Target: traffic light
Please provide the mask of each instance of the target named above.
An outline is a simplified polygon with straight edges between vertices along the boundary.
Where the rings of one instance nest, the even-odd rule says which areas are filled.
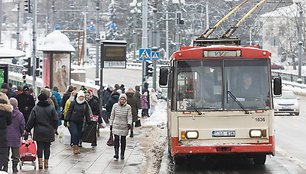
[[[30,13],[31,13],[31,5],[29,4],[31,4],[30,1],[31,0],[24,0],[24,11]]]
[[[182,19],[182,13],[181,12],[177,12],[177,24],[184,24],[184,19]]]
[[[42,58],[41,60],[38,56],[36,59],[36,73],[35,71],[37,77],[38,75],[38,77],[42,74],[41,70],[42,72]]]
[[[26,74],[27,72],[23,70],[22,74],[23,76],[22,75],[23,81],[25,84],[26,82]]]
[[[153,73],[153,66],[151,62],[146,61],[146,71],[145,76],[152,77]]]
[[[26,75],[27,74],[30,76],[32,74],[31,69],[31,58],[24,58],[23,61],[23,73],[24,71]]]

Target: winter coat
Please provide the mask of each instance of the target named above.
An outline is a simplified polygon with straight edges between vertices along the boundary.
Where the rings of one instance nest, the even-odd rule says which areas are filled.
[[[119,94],[118,92],[114,92],[109,99],[107,104],[106,107],[107,115],[110,115],[112,110],[113,105],[119,101]]]
[[[100,115],[100,109],[99,100],[98,102],[97,98],[93,97],[88,101],[88,103],[91,108],[93,116],[94,115],[98,115],[99,117],[97,118],[99,118],[98,122],[101,123],[102,123],[102,121]]]
[[[55,110],[51,105],[51,104],[46,101],[39,101],[35,107],[33,109],[30,114],[28,122],[26,124],[26,132],[30,132],[33,127],[34,129],[33,140],[43,142],[52,142],[56,139],[55,138],[54,134],[57,128],[59,119]]]
[[[7,130],[8,130],[7,134],[8,140],[8,146],[11,147],[20,147],[20,139],[25,129],[25,122],[23,114],[20,112],[18,108],[14,108],[12,114],[12,124],[8,126]]]
[[[31,112],[31,111],[35,105],[35,101],[33,96],[31,95],[25,94],[24,92],[16,96],[16,98],[18,101],[18,106],[19,110],[23,113],[25,120],[26,123],[27,121],[29,116]],[[25,110],[26,107],[28,107],[28,110]]]
[[[141,102],[141,109],[148,109],[148,103],[147,96],[143,96],[145,95],[141,96],[140,100]]]
[[[109,88],[106,88],[108,89],[104,91],[103,96],[103,105],[107,105],[108,102],[111,96],[112,90],[111,92]]]
[[[149,88],[144,88],[143,93],[143,95],[146,91],[147,93],[147,102],[148,108],[147,109],[151,108],[150,107],[150,93],[148,89]]]
[[[140,99],[141,96],[140,91],[140,86],[135,86],[135,89],[136,91],[134,95],[136,98],[139,106],[141,106]]]
[[[61,107],[64,108],[67,100],[70,98],[71,92],[67,91],[66,94],[65,92],[61,101]]]
[[[13,90],[9,88],[7,92],[7,94],[6,94],[9,99],[12,97],[16,98],[16,94]]]
[[[77,103],[75,99],[74,101],[71,102],[67,112],[67,114],[65,118],[65,121],[70,121],[78,123],[83,123],[85,117],[85,121],[88,122],[90,121],[89,114],[89,110],[88,106],[85,102],[81,104]]]
[[[132,111],[133,122],[136,122],[138,119],[138,109],[142,108],[141,107],[139,103],[134,95],[135,94],[131,92],[127,92],[125,93],[127,97],[127,105],[128,103],[131,107]]]
[[[11,113],[13,109],[12,105],[8,104],[1,103],[0,104],[0,143],[0,148],[7,148],[7,126],[11,124],[12,120],[11,115]],[[2,95],[4,99],[5,97],[6,99],[4,100],[8,103],[8,99],[7,96],[4,95],[4,93],[1,93],[0,98],[2,101]]]
[[[150,105],[152,106],[156,106],[158,102],[158,100],[155,92],[151,92],[150,97]]]
[[[60,109],[62,99],[61,98],[60,94],[56,91],[52,91],[52,96],[54,96],[56,98],[58,106],[56,111],[59,112],[60,112],[61,108]]]
[[[112,127],[112,133],[119,136],[127,136],[129,131],[128,130],[128,124],[132,124],[132,115],[131,106],[127,104],[127,101],[122,107],[119,102],[115,104],[114,105],[112,109],[110,120],[110,124]]]

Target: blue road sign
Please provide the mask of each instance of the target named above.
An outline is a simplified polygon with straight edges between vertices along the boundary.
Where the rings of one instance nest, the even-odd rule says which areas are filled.
[[[57,24],[54,26],[55,30],[60,30],[61,29],[60,25]]]
[[[150,60],[151,58],[151,49],[139,49],[139,60],[143,60],[144,57],[144,60]]]
[[[94,30],[94,26],[92,25],[88,25],[88,29],[89,31],[93,31]]]
[[[109,29],[114,29],[115,28],[115,24],[114,23],[110,23],[108,26]]]
[[[157,51],[152,51],[152,54],[151,59],[154,60],[158,60],[159,58],[159,52]]]

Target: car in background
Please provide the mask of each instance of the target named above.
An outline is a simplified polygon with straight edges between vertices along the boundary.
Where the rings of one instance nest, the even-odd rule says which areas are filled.
[[[284,66],[276,64],[276,63],[271,62],[271,69],[273,69],[284,70]]]
[[[288,113],[291,115],[299,115],[300,108],[299,107],[299,101],[298,103],[299,98],[291,91],[283,91],[281,96],[274,96],[274,111],[276,114],[279,113]]]

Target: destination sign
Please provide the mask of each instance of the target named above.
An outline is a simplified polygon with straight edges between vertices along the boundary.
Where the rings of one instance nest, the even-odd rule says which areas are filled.
[[[241,55],[241,50],[204,50],[203,53],[203,57],[217,58],[220,57],[241,57],[242,53]]]

